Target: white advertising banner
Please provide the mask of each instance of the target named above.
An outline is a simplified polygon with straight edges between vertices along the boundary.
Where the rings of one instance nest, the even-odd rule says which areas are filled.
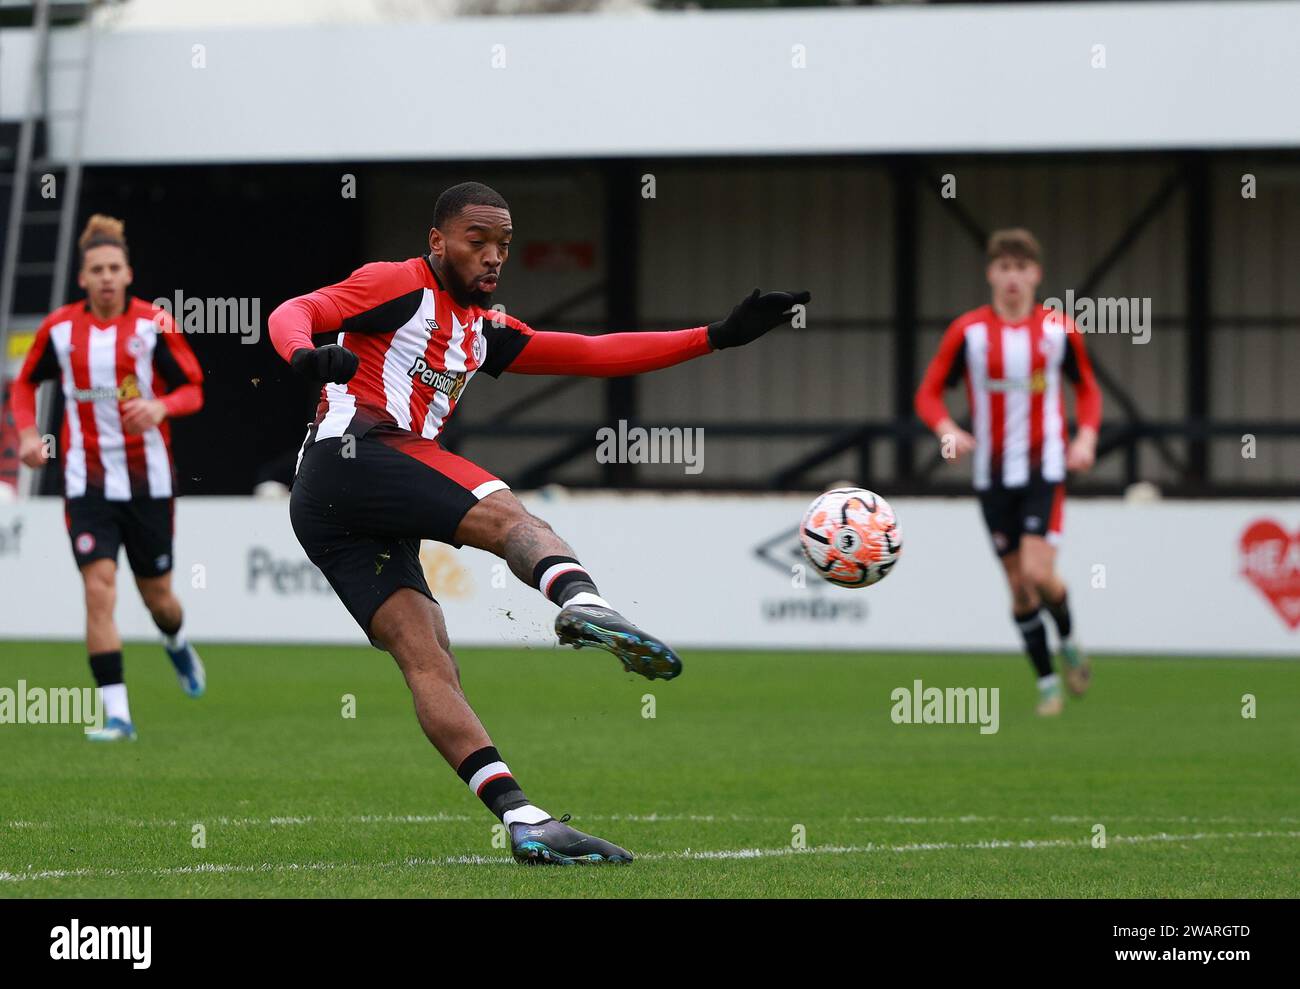
[[[763,496],[532,494],[523,501],[570,541],[608,599],[630,617],[679,647],[932,650],[1015,650],[1019,645],[1004,581],[974,499],[896,499],[904,547],[899,564],[882,584],[854,591],[828,586],[803,568],[795,530],[811,495]],[[1068,502],[1060,568],[1068,584],[1081,641],[1095,652],[1300,656],[1300,500],[1126,503],[1116,499]],[[177,501],[174,575],[192,639],[205,641],[365,643],[365,638],[295,541],[284,500],[194,498]],[[40,499],[0,505],[0,637],[78,639],[83,633],[82,598],[59,500]],[[429,584],[443,605],[454,645],[551,645],[554,608],[486,553],[426,542],[422,555]],[[155,633],[121,560],[118,619],[127,639],[151,638]]]

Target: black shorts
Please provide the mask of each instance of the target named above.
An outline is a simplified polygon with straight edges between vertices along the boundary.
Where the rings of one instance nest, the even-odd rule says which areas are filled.
[[[1042,536],[1055,545],[1059,540],[1062,530],[1065,485],[1060,482],[1048,482],[1038,477],[1025,486],[1013,488],[997,487],[978,492],[981,508],[997,554],[999,558],[1017,550],[1023,535]]]
[[[454,535],[463,517],[481,498],[508,486],[480,467],[409,431],[379,426],[360,437],[319,439],[305,449],[292,489],[290,512],[294,532],[310,560],[319,568],[368,637],[374,613],[396,590],[409,587],[433,599],[418,555],[422,538],[459,546]]]
[[[128,560],[134,576],[145,578],[161,576],[171,571],[173,563],[174,503],[172,498],[136,498],[120,501],[108,500],[98,493],[65,499],[65,519],[78,568],[100,559],[117,560],[120,548],[125,545]]]

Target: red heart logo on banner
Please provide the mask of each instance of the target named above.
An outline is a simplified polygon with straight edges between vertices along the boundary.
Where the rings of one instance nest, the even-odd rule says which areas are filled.
[[[1281,617],[1293,631],[1300,626],[1300,531],[1293,535],[1287,533],[1280,524],[1272,520],[1260,520],[1249,525],[1242,534],[1240,541],[1240,557],[1241,571],[1269,601]]]

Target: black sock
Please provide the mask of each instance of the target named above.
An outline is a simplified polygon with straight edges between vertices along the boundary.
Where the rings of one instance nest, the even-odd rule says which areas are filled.
[[[1064,594],[1060,600],[1054,603],[1045,599],[1043,601],[1045,608],[1052,617],[1062,640],[1068,639],[1071,633],[1072,627],[1071,617],[1068,604],[1068,594]]]
[[[558,606],[562,607],[567,600],[576,594],[582,592],[599,594],[589,574],[575,558],[563,556],[548,556],[538,562],[533,571],[533,586],[537,587],[545,596]]]
[[[1036,607],[1033,611],[1022,614],[1012,614],[1023,637],[1026,651],[1039,678],[1049,676],[1054,672],[1048,645],[1046,629],[1041,617],[1041,610]]]
[[[494,746],[487,746],[472,753],[461,763],[457,770],[458,774],[470,787],[494,815],[501,819],[507,811],[530,804]]]
[[[89,663],[97,686],[102,687],[123,683],[123,665],[122,652],[116,651],[93,654],[89,655]]]

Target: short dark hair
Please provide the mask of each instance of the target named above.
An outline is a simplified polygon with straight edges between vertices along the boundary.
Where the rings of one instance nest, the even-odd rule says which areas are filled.
[[[433,226],[441,228],[446,221],[456,217],[466,206],[485,205],[509,210],[507,202],[499,193],[485,184],[471,181],[458,184],[447,189],[440,194],[435,205]]]
[[[1008,256],[1013,258],[1041,263],[1042,251],[1039,242],[1031,232],[1023,228],[1008,228],[994,231],[989,238],[987,246],[987,257],[989,262]]]

